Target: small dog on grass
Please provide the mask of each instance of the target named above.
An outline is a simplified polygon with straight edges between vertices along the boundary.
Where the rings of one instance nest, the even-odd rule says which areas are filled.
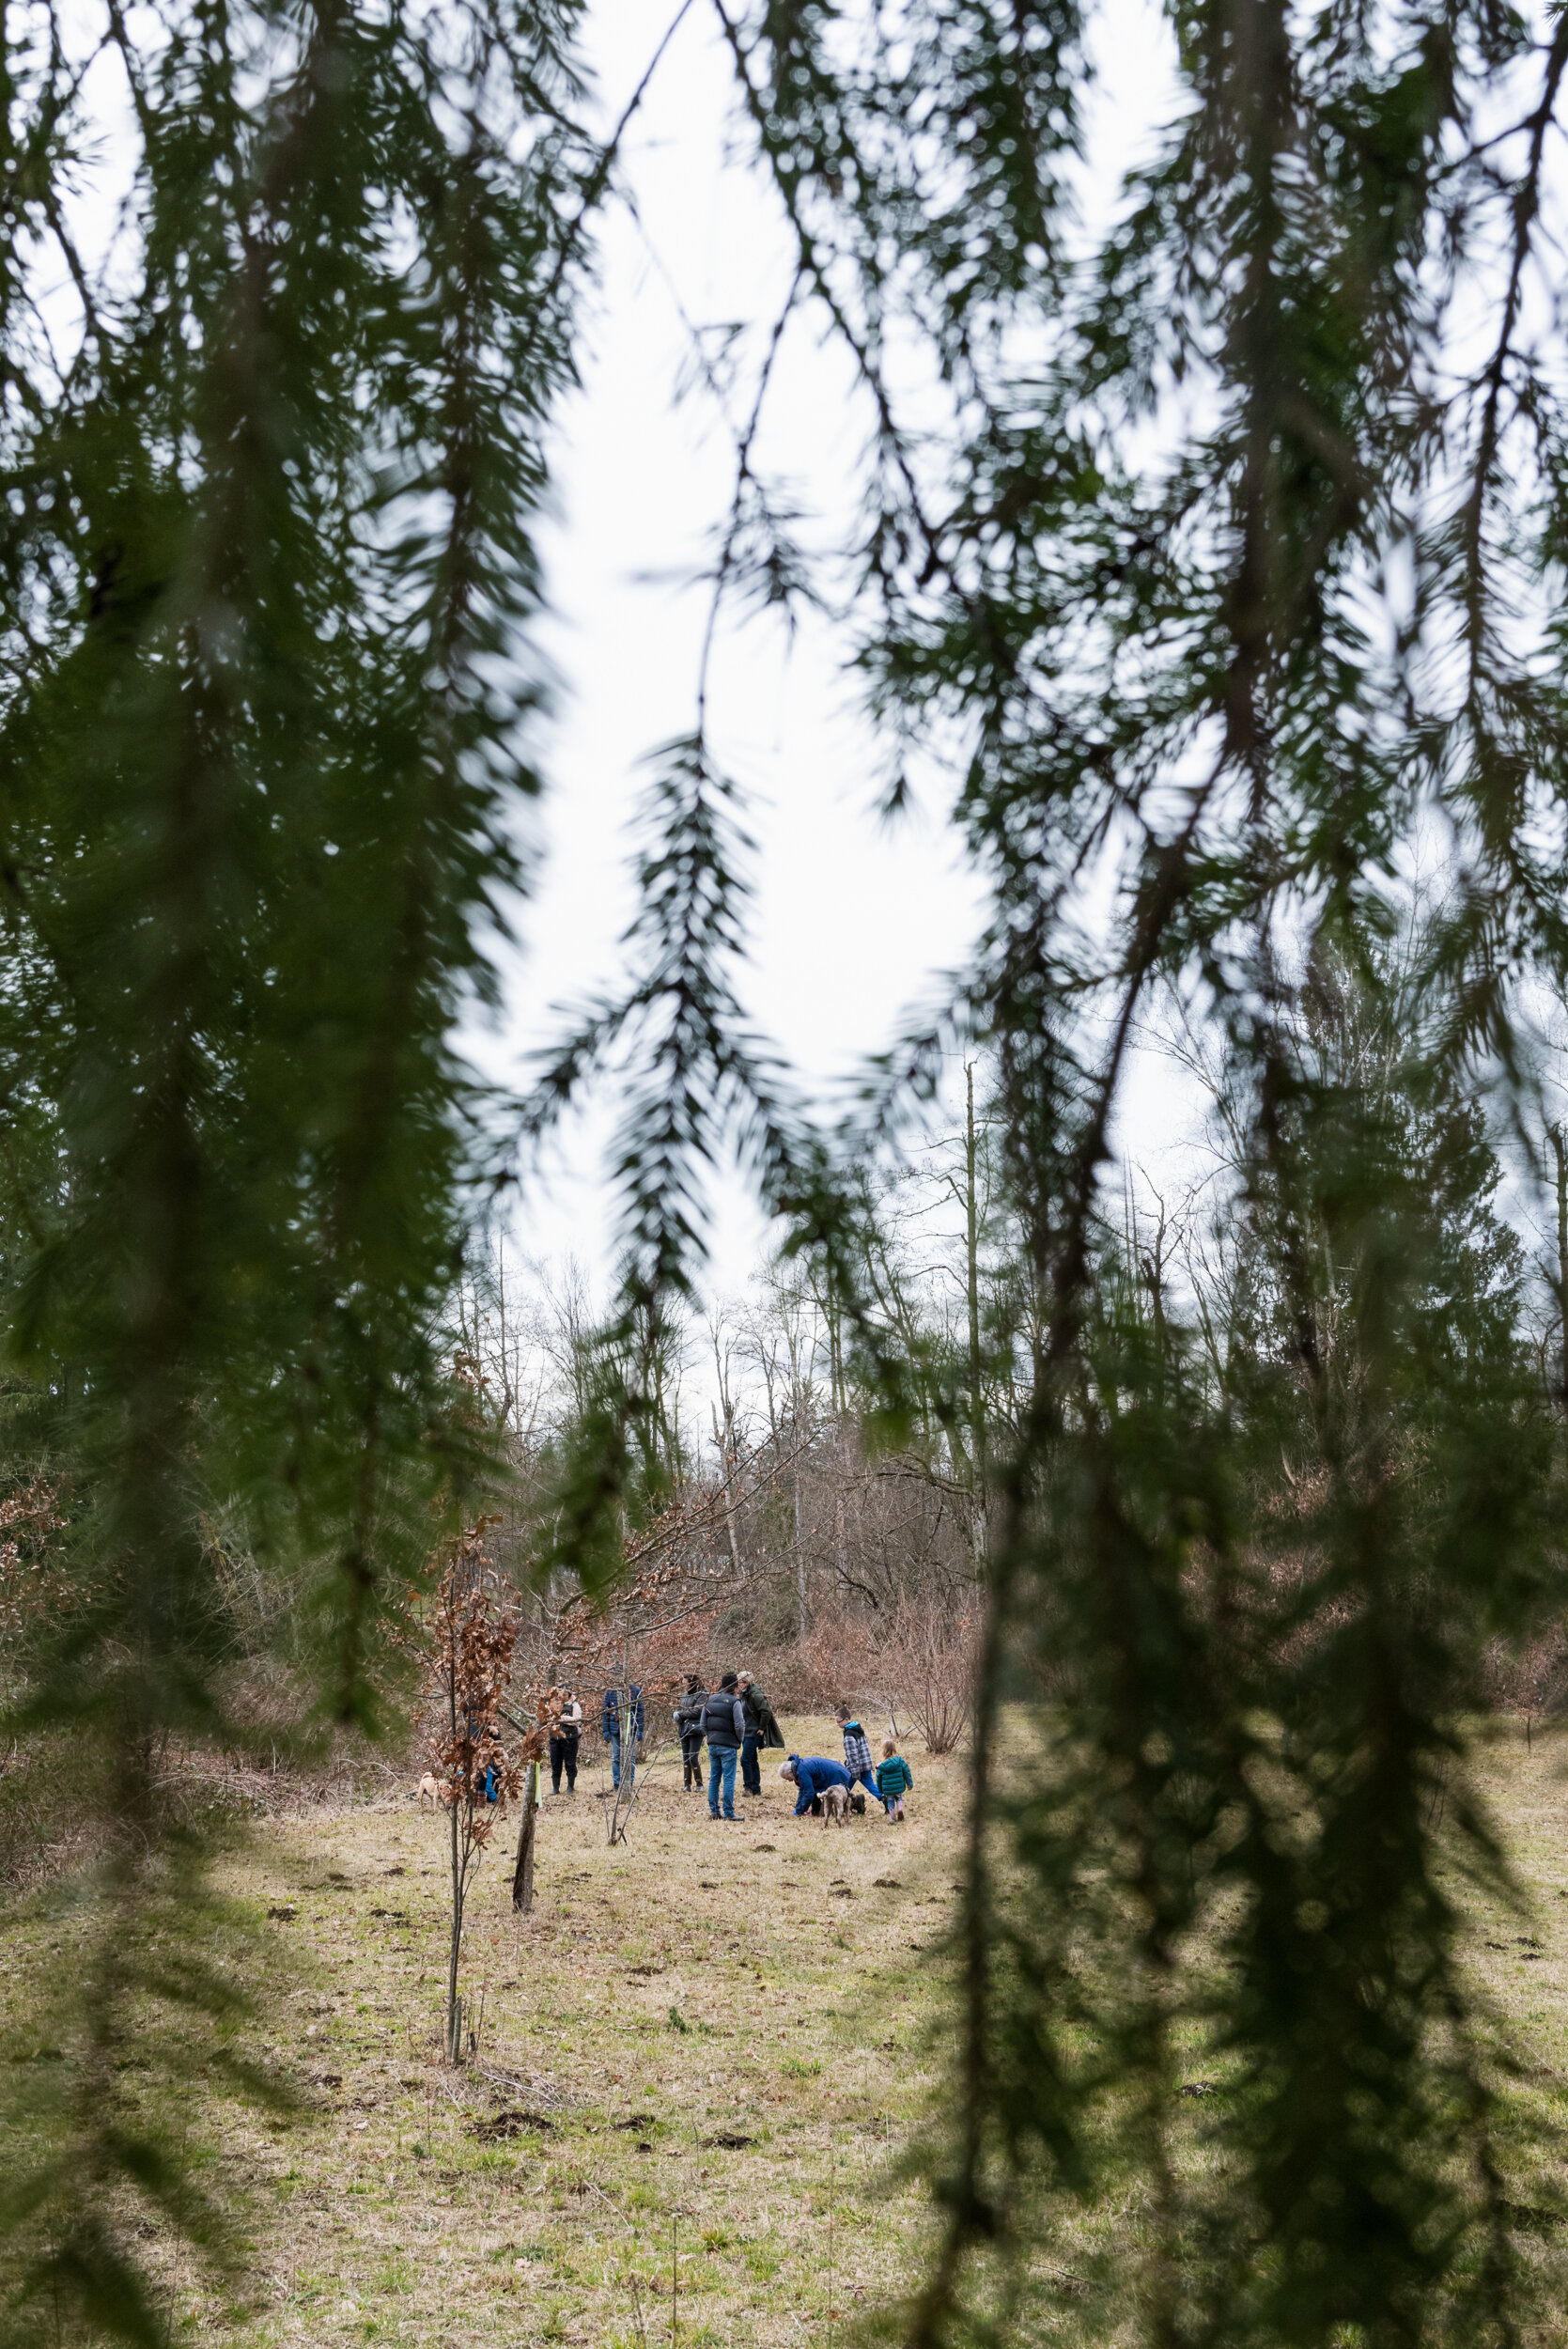
[[[433,1774],[426,1773],[421,1780],[418,1789],[416,1799],[422,1804],[427,1796],[433,1812],[438,1807],[441,1795],[440,1783]]]
[[[827,1785],[821,1791],[820,1798],[823,1808],[823,1827],[824,1832],[831,1822],[842,1828],[846,1825],[849,1803],[848,1789],[841,1785]]]

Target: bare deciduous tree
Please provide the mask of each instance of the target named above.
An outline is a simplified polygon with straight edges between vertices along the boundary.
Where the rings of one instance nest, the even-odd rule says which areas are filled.
[[[452,1907],[447,1978],[445,2045],[448,2061],[457,2063],[462,2057],[462,2015],[458,1983],[464,1913],[469,1886],[493,1834],[492,1809],[498,1817],[520,1791],[522,1758],[508,1749],[501,1730],[518,1629],[517,1611],[483,1546],[487,1520],[481,1520],[457,1541],[438,1586],[428,1626],[432,1652],[425,1719],[428,1763],[449,1817]]]

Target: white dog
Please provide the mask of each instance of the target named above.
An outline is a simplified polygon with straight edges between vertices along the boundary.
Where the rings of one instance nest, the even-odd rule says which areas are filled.
[[[429,1798],[432,1811],[438,1807],[442,1792],[439,1781],[431,1773],[426,1773],[421,1780],[418,1790],[417,1798],[422,1805],[426,1797]]]

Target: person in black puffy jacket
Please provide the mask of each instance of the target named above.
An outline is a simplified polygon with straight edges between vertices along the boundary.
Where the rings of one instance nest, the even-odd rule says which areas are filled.
[[[737,1692],[737,1675],[732,1671],[723,1674],[719,1690],[706,1699],[703,1728],[709,1753],[708,1805],[711,1818],[735,1823],[735,1791],[737,1766],[746,1729],[744,1710]],[[722,1797],[722,1813],[720,1808],[721,1790]]]

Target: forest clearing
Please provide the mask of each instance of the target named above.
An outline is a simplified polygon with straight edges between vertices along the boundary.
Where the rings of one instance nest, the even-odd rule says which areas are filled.
[[[1211,0],[14,0],[0,29],[0,2349],[1568,2349],[1568,7]],[[777,1755],[831,1812],[868,1787],[872,1816],[800,1819]],[[532,1798],[582,1749],[577,1798]]]
[[[535,1914],[513,1915],[507,1818],[471,1893],[462,1982],[477,2018],[478,2051],[457,2069],[441,2060],[450,1892],[446,1820],[404,1793],[263,1820],[218,1873],[219,1889],[247,1914],[268,1975],[266,2018],[243,2052],[280,2075],[298,2099],[287,2114],[228,2105],[204,2123],[250,2226],[250,2305],[231,2308],[188,2266],[171,2279],[172,2336],[264,2345],[359,2338],[425,2345],[530,2341],[652,2344],[670,2340],[672,2256],[678,2263],[678,2341],[814,2341],[910,2284],[924,2192],[888,2174],[932,2100],[939,1945],[949,1915],[964,1758],[916,1756],[917,1805],[900,1828],[870,1816],[839,1830],[790,1816],[795,1793],[769,1771],[736,1826],[710,1824],[702,1794],[681,1794],[678,1750],[644,1773],[626,1843],[606,1844],[605,1769],[584,1766],[576,1797],[544,1800]],[[42,1894],[13,1936],[4,2029],[14,2058],[38,2033],[8,2003],[47,1944],[67,1952],[76,1925]],[[800,1733],[829,1752],[840,1742],[832,1723],[808,1721]]]
[[[653,2349],[662,2344],[845,2342],[920,2280],[928,2188],[899,2167],[919,2133],[938,2118],[946,2069],[943,1943],[952,1920],[967,1757],[914,1752],[917,1796],[903,1828],[869,1815],[840,1830],[789,1816],[794,1794],[769,1772],[736,1827],[715,1826],[667,1757],[644,1773],[627,1843],[606,1844],[603,1767],[583,1766],[576,1797],[545,1798],[534,1915],[513,1915],[505,1830],[471,1894],[463,1973],[479,2043],[460,2068],[441,2056],[449,1893],[444,1819],[402,1792],[259,1820],[216,1871],[267,1974],[265,2014],[233,2029],[231,2053],[264,2064],[294,2101],[272,2112],[229,2103],[192,2116],[248,2224],[248,2292],[227,2299],[181,2255],[162,2270],[171,2340],[222,2339],[253,2349],[332,2340],[373,2340],[433,2349],[540,2341]],[[1500,1719],[1481,1773],[1529,1912],[1469,1903],[1467,1953],[1474,1983],[1514,2049],[1520,2174],[1506,2180],[1516,2250],[1543,2286],[1541,2344],[1567,2340],[1568,2228],[1560,2155],[1531,2150],[1568,2125],[1568,1731],[1524,1728]],[[1048,2337],[1071,2341],[1143,2233],[1145,2198],[1134,2186],[1033,2248],[1059,2310]],[[36,2026],[14,2003],[23,1980],[68,1964],[78,1919],[44,1890],[17,1917],[4,1982],[10,2061],[38,2061]],[[1187,2160],[1199,2159],[1204,2102],[1223,2086],[1194,2078]],[[800,1723],[803,1747],[832,1751],[831,1721]]]

